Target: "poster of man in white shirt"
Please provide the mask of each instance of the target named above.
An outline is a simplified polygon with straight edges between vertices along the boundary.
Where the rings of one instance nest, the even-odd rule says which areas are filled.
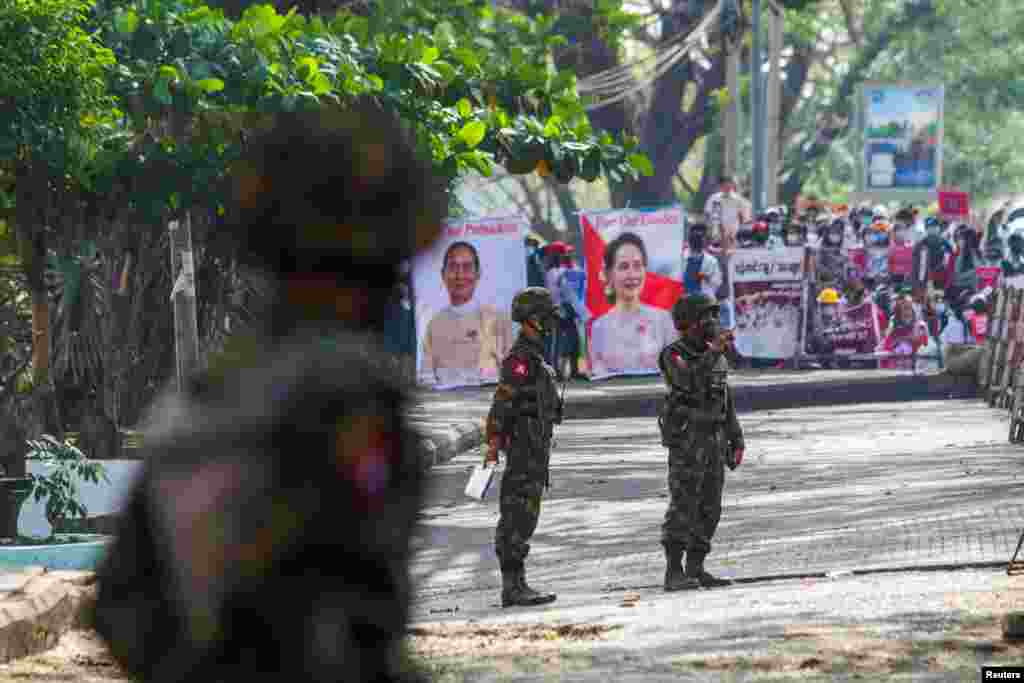
[[[514,341],[517,329],[508,312],[514,294],[526,286],[526,257],[522,239],[526,229],[526,221],[516,218],[472,219],[446,226],[441,240],[430,252],[419,257],[414,267],[413,277],[417,300],[418,383],[440,389],[497,382],[500,365]]]

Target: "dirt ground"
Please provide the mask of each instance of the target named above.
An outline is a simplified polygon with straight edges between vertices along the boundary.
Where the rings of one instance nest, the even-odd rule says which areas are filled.
[[[426,674],[434,683],[460,683],[466,681],[537,680],[607,681],[616,680],[800,681],[805,682],[847,680],[870,681],[912,680],[977,681],[980,666],[1024,664],[1024,641],[1004,638],[1004,615],[1024,609],[1024,577],[991,573],[985,590],[961,590],[946,592],[940,621],[926,625],[905,614],[902,618],[859,619],[860,623],[790,622],[769,647],[748,653],[738,641],[734,653],[721,651],[721,642],[711,651],[701,655],[699,643],[688,642],[688,655],[659,658],[644,650],[643,643],[627,642],[624,628],[614,623],[500,623],[434,624],[412,627],[407,640],[407,666]],[[0,683],[32,681],[42,682],[121,683],[130,680],[117,667],[96,635],[87,631],[71,631],[49,652],[0,665]],[[916,601],[917,579],[892,573],[886,581],[907,583],[903,592],[908,602]],[[645,599],[626,592],[617,603],[625,616],[644,606]],[[858,593],[857,578],[849,577],[831,585]],[[927,581],[944,582],[957,573],[933,573]],[[781,585],[776,588],[794,594],[802,590],[799,580],[787,588]]]
[[[907,578],[907,604],[896,607],[902,618],[860,619],[861,623],[791,623],[767,646],[748,652],[738,637],[734,653],[722,653],[720,642],[708,653],[700,653],[700,643],[688,642],[686,656],[660,657],[632,639],[621,651],[596,646],[611,645],[625,636],[615,624],[438,624],[413,630],[407,643],[412,657],[437,682],[521,680],[645,680],[774,681],[899,680],[977,681],[981,666],[1024,665],[1024,640],[1004,638],[1004,619],[1008,613],[1024,610],[1024,576],[994,576],[990,589],[947,592],[940,619],[919,623],[911,612],[917,587]],[[948,575],[938,572],[930,580],[942,584]],[[634,606],[626,599],[620,605],[625,611]],[[793,582],[792,593],[800,592],[800,582]],[[890,579],[896,583],[905,580],[897,573]],[[801,611],[792,604],[794,617]]]
[[[122,682],[131,680],[117,666],[96,634],[88,631],[71,631],[64,635],[56,647],[46,652],[0,665],[0,683],[14,682],[23,683],[27,681],[43,683],[53,682],[102,683]]]

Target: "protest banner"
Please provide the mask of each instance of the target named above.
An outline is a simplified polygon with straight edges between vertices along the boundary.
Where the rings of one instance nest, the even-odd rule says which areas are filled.
[[[945,217],[954,218],[968,218],[970,214],[969,197],[968,193],[954,190],[938,190],[938,199],[939,213]]]
[[[730,263],[730,278],[735,319],[735,347],[740,354],[748,358],[791,359],[797,352],[803,313],[804,269],[804,247],[783,247],[771,249],[741,249],[735,253]]]
[[[841,355],[874,353],[879,344],[880,332],[878,326],[878,316],[876,306],[869,300],[856,306],[841,306],[836,317],[830,321],[817,321],[814,335],[818,344],[814,349],[819,353],[826,351],[830,354]]]
[[[516,216],[500,218],[470,218],[446,224],[439,239],[429,251],[418,256],[413,265],[413,287],[416,297],[417,354],[417,376],[419,383],[439,389],[496,382],[501,362],[513,343],[519,327],[511,321],[509,311],[514,294],[526,286],[526,256],[524,238],[529,225],[526,219]]]
[[[586,302],[591,318],[587,326],[588,365],[591,378],[596,379],[618,375],[640,375],[658,373],[657,359],[662,349],[677,338],[670,310],[683,291],[682,253],[684,243],[685,213],[679,205],[648,210],[628,209],[581,213],[587,282]]]
[[[913,259],[913,246],[909,244],[894,245],[890,245],[888,267],[890,276],[902,279],[909,279],[912,271]]]
[[[989,287],[994,289],[999,286],[1002,273],[1001,266],[978,266],[976,269],[977,281],[978,283],[977,288],[979,291]]]

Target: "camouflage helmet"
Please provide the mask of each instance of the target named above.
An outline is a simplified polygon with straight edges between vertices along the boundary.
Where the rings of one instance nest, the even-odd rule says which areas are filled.
[[[549,290],[543,287],[529,287],[515,294],[511,306],[511,317],[514,322],[523,323],[532,318],[537,317],[544,318],[558,315],[559,309],[554,303],[552,296]]]
[[[313,111],[278,112],[254,117],[242,158],[235,163],[227,180],[232,197],[216,231],[218,246],[234,252],[242,262],[280,274],[319,272],[332,273],[353,283],[389,286],[400,263],[431,244],[438,237],[448,204],[447,189],[435,176],[431,165],[417,153],[413,139],[393,110],[364,98],[347,107],[330,105]]]
[[[719,308],[719,304],[714,297],[701,293],[683,294],[672,307],[672,317],[677,329],[685,323],[697,322],[706,311]]]

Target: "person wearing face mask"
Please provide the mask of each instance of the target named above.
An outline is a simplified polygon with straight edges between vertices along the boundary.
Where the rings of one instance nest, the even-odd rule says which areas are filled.
[[[1017,281],[1024,280],[1024,235],[1018,232],[1014,232],[1007,238],[1008,251],[1001,264],[1003,277],[1003,281],[1008,284]]]
[[[915,310],[912,298],[905,296],[900,296],[893,306],[893,316],[879,350],[884,352],[909,356],[917,352],[928,344],[929,338],[929,331],[924,321],[920,319]],[[884,369],[913,369],[913,359],[891,358],[885,358],[880,361],[879,366]]]
[[[849,257],[844,247],[846,228],[842,219],[835,219],[824,231],[821,244],[816,251],[815,260],[815,269],[819,285],[825,284],[842,289],[847,281],[849,266]]]
[[[715,296],[722,284],[722,274],[717,259],[705,251],[706,245],[707,225],[698,223],[691,226],[687,238],[688,248],[683,251],[684,273],[684,288],[686,292],[701,292],[710,296]]]
[[[873,281],[888,278],[890,246],[890,225],[882,219],[873,223],[865,233],[864,237],[865,249],[865,277]]]
[[[614,308],[592,322],[590,342],[590,362],[593,375],[600,376],[616,373],[644,373],[656,370],[658,354],[663,347],[675,339],[676,335],[670,312],[666,310],[642,303],[640,297],[646,281],[648,258],[643,240],[634,233],[625,232],[614,239],[605,247],[604,268],[600,275],[605,287],[605,295]]]
[[[949,271],[952,261],[952,247],[942,235],[943,227],[940,221],[934,216],[929,216],[925,222],[926,237],[914,246],[911,279],[916,299],[923,302],[928,286],[941,290],[947,289]]]
[[[905,283],[909,277],[912,268],[913,252],[912,231],[911,227],[914,219],[912,212],[908,209],[904,209],[896,215],[888,255],[888,270],[890,282],[897,286]]]
[[[710,229],[708,238],[712,241],[721,241],[723,254],[727,257],[731,255],[736,247],[736,236],[741,224],[749,222],[752,217],[752,210],[750,202],[740,195],[737,190],[737,184],[734,178],[727,176],[720,179],[719,191],[710,196],[705,207],[705,220]]]
[[[683,295],[674,305],[672,315],[680,337],[661,351],[658,362],[668,393],[658,416],[663,445],[668,448],[668,484],[670,499],[661,530],[661,542],[666,556],[665,591],[674,591],[727,586],[732,581],[714,576],[705,569],[704,562],[721,517],[725,466],[734,471],[743,461],[745,444],[728,381],[729,365],[725,355],[731,346],[731,333],[719,330],[719,306],[715,299],[700,293]]]
[[[952,271],[948,281],[947,294],[949,299],[955,299],[960,291],[969,290],[974,290],[978,289],[977,267],[982,264],[983,259],[979,245],[978,233],[972,226],[965,224],[959,224],[954,232],[955,249],[952,260]]]
[[[549,466],[553,426],[561,423],[563,408],[557,389],[554,369],[545,360],[544,339],[556,331],[560,311],[546,288],[531,287],[516,293],[511,306],[512,319],[521,325],[520,333],[507,356],[501,363],[500,378],[486,422],[485,439],[487,445],[486,464],[497,464],[500,450],[506,454],[506,469],[500,484],[500,515],[495,534],[495,549],[502,577],[501,607],[542,605],[555,601],[556,595],[537,591],[527,585],[524,564],[530,549],[529,541],[538,525],[542,497],[545,487],[549,487]]]

